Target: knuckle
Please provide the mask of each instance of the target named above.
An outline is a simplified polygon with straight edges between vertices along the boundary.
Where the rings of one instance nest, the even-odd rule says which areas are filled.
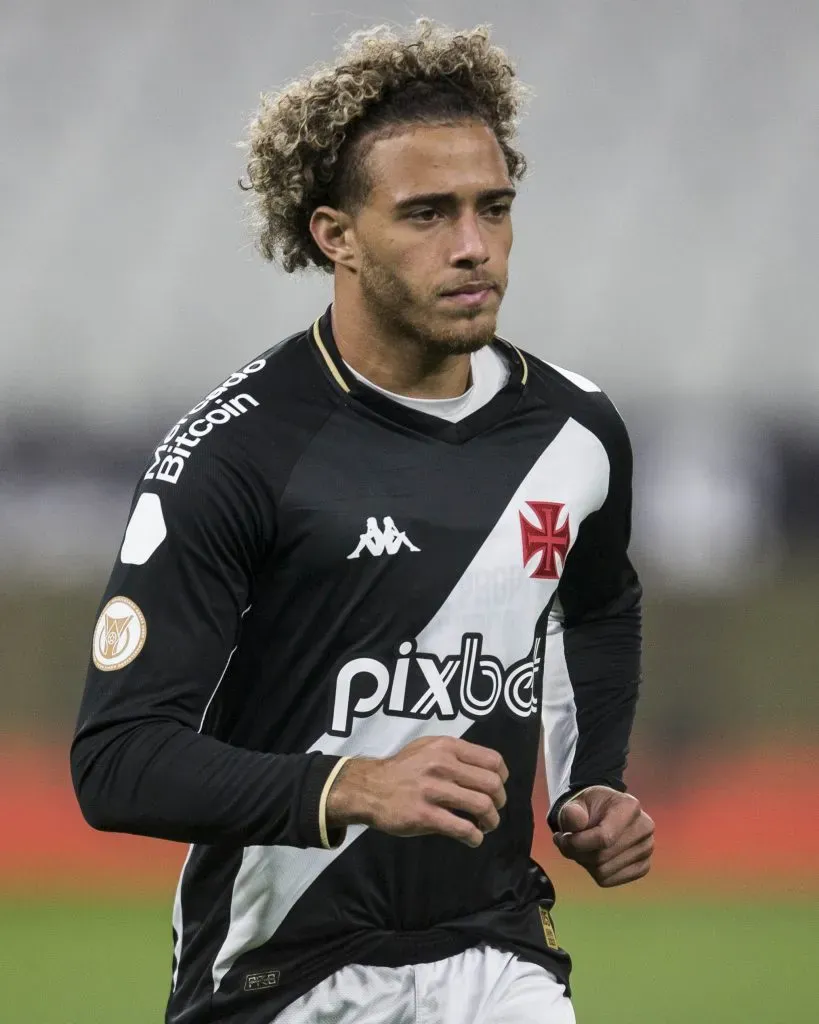
[[[476,801],[477,812],[481,815],[488,815],[495,810],[494,803],[490,796],[484,794],[480,794]]]
[[[482,837],[480,832],[466,820],[459,818],[455,818],[452,828],[452,833],[454,837],[462,841],[468,842],[474,846],[477,835]]]
[[[453,759],[447,756],[445,752],[441,751],[431,758],[429,763],[430,771],[437,776],[446,776],[451,774]]]
[[[419,790],[419,794],[423,802],[427,804],[435,802],[438,798],[440,794],[439,786],[432,780],[424,780],[420,783]]]
[[[500,823],[500,817],[496,808],[491,804],[489,809],[483,817],[483,819],[490,829],[494,829],[498,827]]]

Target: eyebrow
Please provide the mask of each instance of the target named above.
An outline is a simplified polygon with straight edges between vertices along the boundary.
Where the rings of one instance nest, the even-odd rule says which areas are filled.
[[[430,192],[412,195],[396,203],[394,209],[398,212],[404,212],[414,207],[424,205],[435,205],[448,204],[453,205],[457,203],[457,195],[451,192],[447,193]],[[505,198],[514,198],[517,194],[515,189],[511,187],[491,189],[478,192],[477,201],[482,202],[490,200]]]

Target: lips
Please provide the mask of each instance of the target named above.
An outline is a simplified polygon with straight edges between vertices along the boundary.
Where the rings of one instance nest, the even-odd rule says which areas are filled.
[[[473,294],[493,290],[495,286],[492,282],[486,281],[480,282],[472,282],[455,289],[450,290],[443,293],[445,296],[449,296],[467,294]]]
[[[495,292],[494,285],[488,284],[463,286],[460,290],[443,294],[443,300],[449,304],[466,308],[482,307]]]

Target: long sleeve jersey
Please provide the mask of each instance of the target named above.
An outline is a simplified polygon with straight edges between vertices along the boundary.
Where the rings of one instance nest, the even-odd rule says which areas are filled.
[[[532,791],[541,734],[545,739],[552,828],[561,803],[585,786],[603,784],[620,790],[640,676],[640,586],[629,560],[631,452],[623,421],[605,394],[585,379],[541,361],[498,338],[493,344],[510,369],[505,386],[486,404],[455,424],[401,405],[358,381],[338,355],[329,309],[307,331],[291,336],[228,377],[175,424],[153,452],[136,491],[118,557],[101,603],[71,762],[78,802],[92,826],[190,843],[174,906],[173,984],[166,1019],[169,1024],[266,1024],[287,1004],[346,963],[396,965],[436,960],[484,942],[545,965],[567,984],[571,962],[550,928],[553,884],[530,855],[533,832]],[[458,736],[501,752],[510,772],[500,825],[475,850],[441,836],[397,838],[363,826],[327,828],[325,799],[343,757],[388,757],[419,736]]]

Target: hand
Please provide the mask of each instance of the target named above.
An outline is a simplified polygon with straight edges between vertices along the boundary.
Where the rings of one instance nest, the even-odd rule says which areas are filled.
[[[426,737],[411,742],[392,757],[384,759],[353,758],[342,767],[328,794],[326,809],[328,827],[337,827],[360,823],[395,836],[403,837],[436,834],[453,838],[473,848],[481,845],[485,833],[494,830],[499,824],[499,811],[506,803],[505,783],[508,778],[508,770],[501,755],[495,751],[458,738]],[[453,812],[465,812],[469,819]]]
[[[639,801],[631,795],[620,793],[603,786],[593,786],[583,791],[563,805],[558,816],[559,831],[554,836],[554,841],[563,856],[581,864],[600,887],[613,887],[639,879],[648,873],[654,848],[654,822],[641,808]]]

